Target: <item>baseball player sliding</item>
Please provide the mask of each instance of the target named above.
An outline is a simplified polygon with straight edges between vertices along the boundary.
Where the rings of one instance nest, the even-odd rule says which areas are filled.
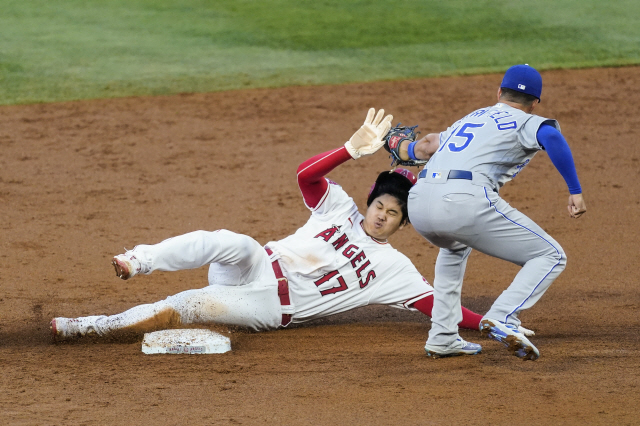
[[[430,316],[433,302],[433,289],[423,278],[407,257],[392,248],[386,239],[408,223],[407,200],[409,191],[416,179],[408,170],[398,169],[396,173],[384,172],[379,175],[368,197],[366,215],[360,214],[355,203],[340,186],[323,176],[346,161],[375,153],[384,143],[382,139],[390,128],[391,116],[383,117],[385,111],[370,109],[363,126],[340,148],[317,155],[301,164],[298,169],[298,183],[306,205],[312,211],[309,220],[293,234],[279,241],[271,241],[264,247],[250,237],[225,230],[210,232],[198,231],[171,238],[154,245],[138,245],[132,250],[114,257],[113,264],[119,277],[125,279],[158,271],[175,271],[209,266],[208,287],[185,291],[155,303],[136,306],[120,314],[52,319],[51,326],[53,336],[59,340],[89,335],[105,336],[125,332],[139,333],[197,323],[217,323],[249,327],[256,330],[274,329],[327,316],[370,304],[381,304],[407,309],[415,309]],[[462,327],[478,330],[482,316],[460,307],[456,317]]]
[[[425,347],[428,356],[474,354],[480,351],[480,345],[463,341],[457,336],[460,319],[460,295],[467,260],[472,248],[522,266],[512,283],[498,298],[481,321],[482,334],[503,343],[519,358],[534,360],[539,357],[539,350],[518,329],[520,312],[533,306],[566,266],[566,256],[560,245],[533,221],[500,198],[498,190],[518,174],[539,150],[546,150],[552,162],[565,180],[569,190],[568,210],[571,217],[579,218],[587,211],[571,152],[557,122],[532,114],[541,97],[542,78],[535,69],[527,65],[517,65],[507,69],[498,92],[498,104],[471,112],[441,133],[432,133],[415,142],[403,141],[389,147],[398,161],[429,160],[408,197],[408,213],[414,228],[425,238],[440,249],[435,268],[432,326]]]

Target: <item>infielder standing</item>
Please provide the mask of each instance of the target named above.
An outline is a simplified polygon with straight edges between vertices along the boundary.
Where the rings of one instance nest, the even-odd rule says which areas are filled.
[[[383,117],[385,111],[370,109],[364,124],[343,147],[316,156],[304,162],[298,169],[298,181],[306,206],[312,211],[309,221],[293,234],[279,241],[271,241],[264,247],[250,237],[223,230],[212,232],[198,231],[171,238],[154,245],[138,245],[132,250],[114,257],[113,262],[118,276],[123,279],[159,271],[176,271],[209,265],[208,287],[185,291],[156,303],[137,306],[117,315],[74,318],[54,318],[50,324],[55,339],[67,339],[91,334],[101,336],[124,332],[140,333],[195,323],[216,323],[243,326],[257,330],[274,329],[342,312],[370,304],[382,304],[407,309],[416,309],[430,316],[433,302],[433,288],[426,282],[407,257],[391,247],[386,239],[408,223],[407,202],[408,193],[416,179],[408,170],[399,169],[396,173],[384,172],[380,174],[368,197],[366,215],[360,214],[355,203],[340,186],[324,177],[331,170],[350,159],[372,154],[383,145],[382,138],[390,128],[391,116]],[[481,316],[463,308],[458,314],[463,328],[478,329]]]
[[[586,208],[571,152],[557,122],[532,114],[540,99],[543,79],[535,69],[527,65],[517,65],[507,69],[498,92],[498,104],[479,109],[459,120],[445,131],[428,135],[416,142],[404,142],[400,147],[400,159],[430,160],[419,175],[418,183],[411,189],[408,201],[409,217],[415,229],[430,242],[440,248],[435,268],[432,326],[425,347],[428,356],[457,355],[477,352],[474,347],[466,348],[459,339],[457,325],[460,320],[460,295],[467,260],[472,248],[522,266],[512,283],[497,299],[482,320],[480,327],[483,335],[503,343],[520,358],[536,360],[540,352],[518,329],[520,312],[533,306],[566,266],[566,255],[558,243],[530,219],[499,197],[498,190],[518,174],[539,150],[544,149],[568,186],[569,192],[568,210],[571,217],[578,218],[585,213]]]

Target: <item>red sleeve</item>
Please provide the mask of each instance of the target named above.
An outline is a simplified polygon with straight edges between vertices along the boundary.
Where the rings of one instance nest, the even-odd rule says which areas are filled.
[[[352,158],[344,146],[340,148],[317,155],[305,161],[298,167],[297,174],[298,184],[306,204],[312,209],[318,206],[319,203],[326,193],[328,186],[324,176],[336,167],[341,164]]]

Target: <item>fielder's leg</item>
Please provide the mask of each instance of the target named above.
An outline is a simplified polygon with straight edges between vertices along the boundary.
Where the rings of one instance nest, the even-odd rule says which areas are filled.
[[[558,243],[528,217],[510,206],[495,193],[485,190],[485,208],[478,211],[478,221],[485,229],[472,244],[474,248],[487,254],[512,262],[523,267],[510,285],[496,300],[481,322],[481,332],[488,337],[501,342],[519,358],[535,360],[539,357],[539,351],[519,329],[520,324],[519,313],[535,304],[566,266],[566,255]]]
[[[460,296],[467,260],[471,250],[467,245],[459,243],[455,237],[459,232],[466,235],[475,235],[476,231],[474,225],[475,218],[473,212],[467,205],[468,200],[474,197],[467,189],[455,183],[450,185],[432,184],[420,179],[409,194],[408,207],[410,220],[416,230],[427,240],[441,249],[436,262],[434,285],[434,304],[432,312],[432,323],[425,349],[428,356],[447,356],[478,353],[481,349],[480,345],[464,341],[458,334],[458,324],[462,319]]]
[[[498,297],[485,317],[516,326],[520,325],[518,313],[533,306],[541,297],[566,266],[567,257],[560,245],[541,228],[525,215],[510,206],[495,193],[487,193],[487,203],[489,207],[479,215],[485,225],[485,232],[474,242],[473,247],[486,254],[506,260],[521,266],[522,268],[507,289]]]
[[[431,352],[439,355],[458,354],[460,349],[466,345],[473,345],[462,340],[458,333],[458,325],[462,320],[461,295],[462,283],[468,257],[471,252],[471,248],[465,247],[458,250],[441,248],[436,263],[434,285],[434,302],[431,320],[432,324],[425,347],[427,354]],[[479,344],[477,349],[473,353],[479,352]]]

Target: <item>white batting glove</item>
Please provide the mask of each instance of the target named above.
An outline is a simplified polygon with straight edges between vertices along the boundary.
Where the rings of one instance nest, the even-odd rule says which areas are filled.
[[[370,108],[364,123],[345,144],[345,147],[354,160],[363,156],[370,155],[379,150],[384,144],[383,138],[388,132],[391,127],[392,115],[387,115],[383,120],[384,110],[381,109],[376,113],[374,108]]]

